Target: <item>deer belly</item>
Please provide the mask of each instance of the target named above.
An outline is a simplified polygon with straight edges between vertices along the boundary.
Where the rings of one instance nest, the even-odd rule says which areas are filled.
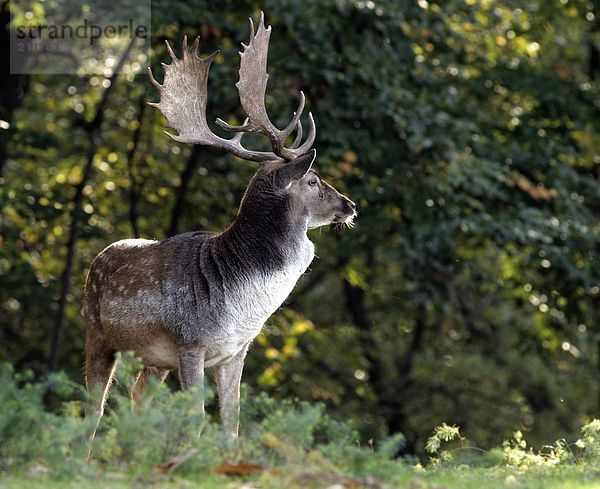
[[[152,338],[148,338],[145,343],[134,348],[134,353],[143,360],[145,366],[150,366],[167,369],[174,369],[178,368],[179,360],[179,349],[172,340],[162,333]]]

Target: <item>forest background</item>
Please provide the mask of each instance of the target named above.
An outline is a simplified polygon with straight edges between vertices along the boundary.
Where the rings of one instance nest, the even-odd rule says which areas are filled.
[[[81,384],[85,329],[80,306],[85,275],[95,255],[114,240],[135,236],[158,239],[197,229],[222,230],[233,218],[245,187],[257,166],[221,152],[177,143],[164,134],[165,120],[145,102],[158,99],[142,69],[150,63],[157,75],[168,58],[163,41],[200,35],[204,55],[220,49],[209,79],[209,118],[242,122],[236,87],[239,43],[247,41],[247,18],[263,10],[273,29],[269,61],[268,107],[274,121],[282,127],[297,104],[296,91],[303,90],[318,124],[316,169],[358,204],[359,216],[353,229],[311,231],[318,256],[282,309],[270,319],[248,355],[243,381],[275,397],[324,402],[331,416],[354,421],[365,440],[400,432],[407,436],[406,452],[420,453],[433,427],[445,422],[458,425],[472,444],[485,448],[498,445],[518,428],[537,446],[562,437],[572,440],[600,408],[600,184],[600,84],[600,8],[591,0],[477,0],[419,1],[282,0],[209,2],[152,0],[152,57],[123,58],[124,75],[11,75],[7,55],[0,62],[0,359],[38,376],[60,369]],[[9,3],[2,2],[0,19],[3,47],[8,38]]]

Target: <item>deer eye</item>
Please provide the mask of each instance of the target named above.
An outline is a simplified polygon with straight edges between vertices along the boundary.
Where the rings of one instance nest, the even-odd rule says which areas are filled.
[[[313,186],[317,185],[317,179],[311,179],[313,180],[309,180],[308,185],[312,187],[315,187]]]

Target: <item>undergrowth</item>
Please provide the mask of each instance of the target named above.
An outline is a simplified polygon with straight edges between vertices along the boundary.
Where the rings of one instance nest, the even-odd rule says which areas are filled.
[[[496,468],[495,477],[506,477],[507,470],[518,474],[532,469],[552,467],[592,467],[600,461],[600,419],[583,426],[580,439],[571,444],[562,439],[537,451],[528,446],[521,432],[517,432],[498,449],[486,451],[470,446],[458,427],[443,424],[435,428],[425,447],[431,458],[421,464],[396,456],[405,443],[400,434],[364,446],[357,442],[359,436],[350,423],[332,419],[321,405],[298,401],[276,401],[265,395],[243,390],[240,444],[234,449],[227,448],[222,437],[218,420],[200,417],[194,408],[196,392],[172,392],[167,386],[150,383],[140,407],[134,414],[129,393],[141,363],[130,354],[121,359],[117,378],[110,395],[110,401],[93,443],[87,442],[86,437],[96,420],[82,415],[87,401],[85,389],[60,372],[35,382],[31,373],[15,373],[9,364],[0,365],[0,479],[13,480],[86,481],[108,478],[142,481],[162,485],[176,475],[181,480],[202,480],[205,486],[221,487],[224,475],[217,474],[225,461],[234,472],[261,481],[261,487],[316,487],[337,485],[343,487],[377,487],[413,484],[415,480],[434,481],[455,470]]]

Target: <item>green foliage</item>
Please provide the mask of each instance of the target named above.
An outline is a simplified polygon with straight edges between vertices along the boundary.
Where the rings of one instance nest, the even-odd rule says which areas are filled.
[[[442,442],[449,442],[458,439],[462,439],[459,427],[455,426],[450,426],[444,423],[442,425],[435,427],[432,435],[427,440],[425,447],[426,451],[431,454],[437,454],[440,448],[441,448]]]
[[[2,364],[1,379],[3,388],[0,394],[0,472],[41,471],[54,479],[98,477],[101,473],[122,472],[128,477],[147,477],[156,473],[156,468],[191,450],[194,455],[176,470],[181,477],[199,477],[203,474],[210,474],[223,461],[249,461],[279,470],[284,466],[295,472],[308,469],[318,471],[331,470],[354,476],[374,475],[393,478],[409,470],[403,461],[393,459],[404,441],[400,435],[381,440],[377,450],[356,445],[356,432],[348,425],[334,420],[324,413],[324,405],[311,405],[305,402],[277,401],[264,394],[254,396],[246,387],[242,410],[242,436],[239,448],[231,452],[225,447],[218,423],[200,418],[193,408],[196,392],[173,392],[164,384],[151,383],[144,392],[141,408],[134,414],[129,394],[131,384],[122,380],[132,378],[122,374],[110,397],[106,412],[92,445],[84,439],[96,419],[82,417],[82,413],[73,411],[74,402],[85,401],[80,389],[73,385],[64,373],[54,374],[39,382],[31,382],[30,374],[16,374],[8,364]],[[135,358],[128,354],[119,359],[124,372],[134,373],[138,366]],[[56,408],[47,410],[44,401],[50,393],[61,397],[52,401]],[[87,454],[91,446],[91,460],[87,463]]]
[[[84,439],[95,419],[86,419],[73,406],[86,401],[85,396],[63,373],[54,374],[41,381],[32,381],[30,373],[17,373],[7,364],[2,364],[0,374],[3,388],[0,393],[0,478],[11,487],[29,487],[33,484],[48,487],[95,487],[98,481],[117,487],[143,482],[145,486],[168,488],[200,483],[205,487],[239,487],[249,480],[268,488],[288,487],[295,488],[347,485],[436,488],[502,487],[519,482],[519,487],[551,487],[593,487],[595,466],[600,459],[598,419],[582,427],[582,438],[575,443],[575,452],[564,440],[534,452],[519,431],[499,450],[482,453],[469,451],[467,445],[450,452],[440,452],[442,444],[458,440],[465,444],[458,427],[443,424],[435,428],[427,443],[427,451],[440,457],[425,469],[397,456],[406,441],[401,435],[370,441],[368,446],[359,446],[356,431],[348,424],[332,419],[322,405],[276,400],[264,394],[255,395],[244,385],[242,434],[239,447],[234,450],[226,448],[218,424],[209,418],[203,422],[193,410],[194,392],[173,392],[164,384],[151,383],[144,392],[140,410],[133,413],[129,393],[131,375],[122,375],[114,389],[92,446]],[[245,474],[239,482],[214,473],[214,469],[226,460],[229,464],[252,463],[265,468],[259,475]],[[128,354],[120,359],[123,372],[134,373],[138,367],[136,359]]]
[[[1,465],[6,468],[24,466],[42,461],[46,464],[53,466],[57,477],[68,477],[85,469],[85,447],[80,442],[89,424],[81,419],[78,404],[83,399],[80,385],[76,385],[63,373],[52,374],[42,381],[33,383],[31,372],[15,373],[9,364],[3,363],[0,367],[0,407],[0,455]],[[48,395],[55,395],[60,406],[57,412],[46,411],[43,398]]]
[[[504,441],[503,446],[504,461],[508,465],[521,468],[528,468],[534,466],[555,465],[562,462],[571,461],[572,454],[567,443],[563,440],[559,440],[553,445],[544,447],[543,451],[535,452],[532,447],[528,447],[522,433],[518,431],[513,434],[513,439]]]
[[[593,460],[597,460],[600,456],[600,420],[595,419],[581,428],[581,434],[582,436],[575,444],[578,448],[583,450],[583,454],[586,459]]]

